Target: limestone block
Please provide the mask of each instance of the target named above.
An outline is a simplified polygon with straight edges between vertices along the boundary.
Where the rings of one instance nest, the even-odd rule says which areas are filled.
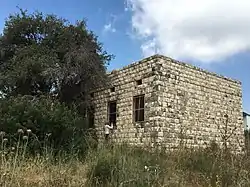
[[[242,109],[242,99],[241,82],[223,77],[182,62],[158,55],[144,59],[144,60],[127,66],[108,75],[110,76],[111,82],[116,88],[115,92],[110,93],[109,89],[101,89],[94,93],[93,103],[95,104],[95,125],[98,130],[98,137],[103,138],[102,126],[108,119],[107,101],[117,100],[117,130],[114,137],[117,142],[128,141],[136,145],[144,145],[149,144],[154,147],[158,145],[170,148],[178,146],[180,142],[178,138],[181,134],[184,139],[187,146],[195,147],[208,145],[210,141],[215,140],[218,144],[222,144],[223,130],[227,127],[230,131],[235,131],[230,140],[230,146],[241,142],[239,148],[244,144]],[[133,96],[145,94],[144,105],[144,116],[145,122],[138,127],[133,121]],[[142,79],[142,85],[136,85],[137,79]],[[224,118],[224,114],[228,115],[227,126]],[[157,132],[153,139],[152,132]]]

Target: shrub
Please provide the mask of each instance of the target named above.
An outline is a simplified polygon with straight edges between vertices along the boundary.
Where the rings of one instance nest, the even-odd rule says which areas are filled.
[[[9,134],[9,139],[18,139],[19,134],[17,133],[18,129],[22,129],[25,133],[28,128],[32,131],[32,135],[30,140],[33,145],[33,150],[43,146],[46,144],[53,145],[54,148],[60,150],[62,149],[67,150],[77,149],[81,146],[83,146],[84,136],[83,136],[86,131],[84,119],[80,116],[75,108],[69,108],[65,105],[49,97],[41,96],[43,97],[21,96],[16,97],[2,98],[0,101],[0,131],[3,131]]]

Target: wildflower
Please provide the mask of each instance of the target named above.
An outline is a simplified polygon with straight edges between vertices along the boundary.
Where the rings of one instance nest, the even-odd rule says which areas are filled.
[[[5,132],[4,131],[0,131],[0,135],[1,137],[5,136]]]
[[[46,136],[49,136],[47,137],[51,136],[51,133],[47,133]]]
[[[8,140],[9,139],[5,138],[4,137],[3,142],[7,142]]]
[[[11,150],[14,151],[15,149],[15,147],[12,147]]]
[[[22,129],[18,129],[18,133],[21,134],[25,133],[24,132]]]
[[[149,167],[148,166],[144,166],[144,169],[147,171],[149,171]]]
[[[28,140],[28,136],[23,136],[23,140]]]
[[[27,129],[27,133],[30,134],[32,133],[31,129]]]

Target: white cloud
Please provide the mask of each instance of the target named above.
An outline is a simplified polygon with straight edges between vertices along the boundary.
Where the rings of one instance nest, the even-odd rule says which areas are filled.
[[[118,19],[118,16],[113,14],[110,14],[108,20],[110,20],[106,23],[108,24],[105,24],[103,28],[103,32],[108,32],[115,33],[117,31],[115,27],[115,25]]]
[[[126,10],[130,10],[132,14],[132,27],[134,32],[142,41],[141,49],[145,56],[147,56],[158,51],[168,56],[180,59],[191,59],[206,62],[218,61],[223,60],[233,55],[250,49],[250,0],[162,0],[127,0],[127,5]]]
[[[103,30],[105,32],[112,32],[112,33],[116,32],[116,30],[111,23],[107,23],[109,24],[105,24]]]
[[[157,46],[157,45],[155,40],[150,40],[146,42],[141,45],[141,49],[145,57],[146,56],[150,56],[160,52],[158,51]]]

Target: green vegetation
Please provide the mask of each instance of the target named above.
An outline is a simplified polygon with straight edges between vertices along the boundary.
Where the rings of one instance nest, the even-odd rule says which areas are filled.
[[[87,130],[89,126],[88,117],[93,112],[91,102],[91,91],[101,85],[104,86],[108,84],[106,73],[106,66],[113,57],[106,52],[92,31],[88,30],[85,21],[81,20],[73,24],[64,19],[58,17],[54,15],[45,15],[39,12],[29,13],[21,9],[19,12],[11,15],[7,18],[3,32],[0,36],[0,130],[8,133],[8,140],[13,141],[18,140],[19,136],[16,132],[20,128],[24,130],[30,129],[37,136],[29,138],[33,140],[31,143],[32,147],[28,151],[36,152],[40,152],[45,142],[54,148],[54,152],[75,150],[82,153],[86,150],[86,142]]]
[[[54,15],[45,15],[39,12],[35,12],[31,14],[21,9],[20,12],[9,16],[6,21],[2,36],[0,36],[0,89],[3,95],[30,95],[34,96],[43,95],[48,95],[53,96],[63,102],[71,103],[77,100],[82,101],[87,100],[87,95],[90,90],[102,85],[106,82],[106,66],[112,57],[103,50],[102,45],[98,42],[97,38],[92,32],[87,29],[85,20],[77,21],[75,25],[67,21]]]
[[[42,144],[43,140],[55,149],[63,148],[63,150],[70,150],[73,145],[75,150],[76,146],[80,146],[85,144],[84,139],[79,136],[83,136],[86,131],[86,123],[84,119],[79,115],[77,109],[72,107],[70,108],[56,100],[53,100],[47,97],[43,96],[38,97],[30,96],[12,96],[0,100],[0,122],[1,126],[0,130],[5,132],[10,136],[6,137],[10,140],[16,140],[19,138],[19,134],[17,133],[17,129],[21,129],[25,130],[29,129],[37,136],[31,136],[32,151],[41,151]]]
[[[111,187],[121,186],[138,187],[165,186],[178,187],[205,186],[216,187],[223,186],[227,187],[242,186],[250,186],[250,166],[249,157],[242,155],[233,155],[217,148],[211,147],[206,149],[193,151],[193,150],[178,149],[167,153],[158,151],[150,152],[149,150],[123,145],[111,147],[102,145],[97,148],[89,148],[85,157],[81,157],[73,150],[70,152],[60,152],[55,156],[51,147],[46,145],[41,153],[34,155],[30,155],[27,151],[30,144],[30,138],[33,134],[29,129],[23,134],[21,128],[18,132],[20,139],[16,142],[8,143],[7,134],[0,132],[1,139],[0,140],[1,146],[0,153],[1,157],[0,164],[0,186],[19,186],[99,186]]]

